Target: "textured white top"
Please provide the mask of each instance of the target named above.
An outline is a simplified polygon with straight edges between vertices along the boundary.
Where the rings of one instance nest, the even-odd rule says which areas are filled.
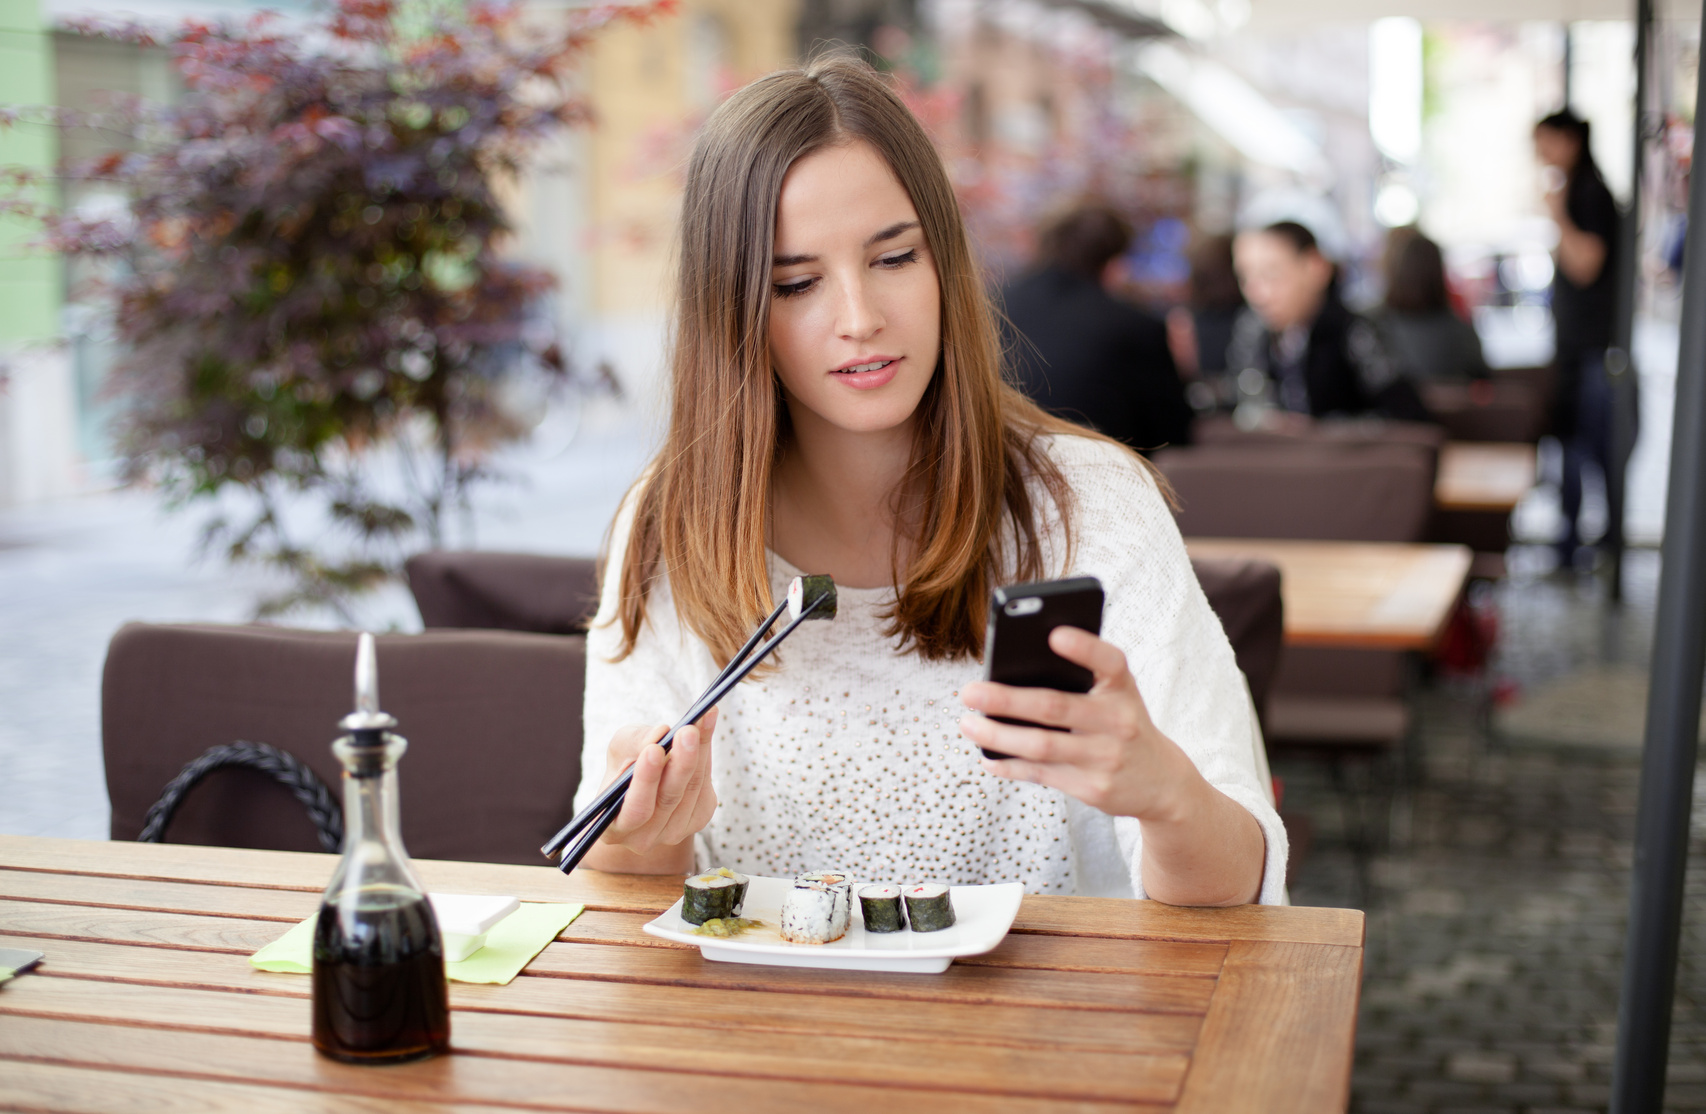
[[[960,685],[982,676],[981,662],[928,660],[897,652],[880,617],[894,590],[839,588],[836,619],[803,623],[777,652],[781,669],[738,687],[721,705],[712,758],[719,809],[698,842],[702,863],[783,878],[811,870],[843,870],[863,878],[967,884],[1021,881],[1028,892],[1142,897],[1140,821],[1111,816],[1053,789],[994,777],[980,769],[977,748],[958,731]],[[1062,435],[1045,443],[1077,499],[1071,566],[1061,569],[1062,533],[1051,501],[1038,486],[1036,496],[1049,515],[1044,551],[1057,576],[1095,575],[1106,589],[1102,636],[1123,650],[1156,726],[1186,751],[1209,781],[1256,816],[1268,849],[1259,901],[1282,904],[1288,842],[1258,771],[1259,733],[1250,697],[1225,634],[1196,580],[1174,521],[1156,485],[1124,450],[1086,438]],[[621,636],[616,614],[617,575],[632,522],[631,503],[618,514],[599,613],[589,633],[583,771],[576,807],[583,807],[603,784],[608,740],[625,723],[673,723],[721,669],[702,642],[679,624],[666,581],[654,586],[640,638],[627,660],[610,662]],[[771,555],[772,598],[780,599],[797,570]]]

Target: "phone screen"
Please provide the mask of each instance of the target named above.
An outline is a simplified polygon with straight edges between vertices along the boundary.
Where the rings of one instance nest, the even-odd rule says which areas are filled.
[[[1071,626],[1099,635],[1104,597],[1102,586],[1094,576],[1030,583],[995,589],[992,595],[985,645],[986,679],[1006,685],[1049,688],[1074,693],[1088,692],[1094,682],[1089,669],[1063,659],[1048,646],[1048,634],[1058,626]],[[1028,721],[996,716],[997,721],[1041,727]],[[982,748],[987,758],[1006,758],[1005,754]]]

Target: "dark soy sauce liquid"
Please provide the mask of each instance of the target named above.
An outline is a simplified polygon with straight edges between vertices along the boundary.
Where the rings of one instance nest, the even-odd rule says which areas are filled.
[[[321,906],[314,938],[313,991],[313,1044],[323,1054],[346,1062],[377,1063],[417,1059],[449,1050],[449,1010],[443,955],[429,903],[418,894],[390,887],[372,887],[345,894]],[[348,932],[339,905],[354,900],[357,912]]]

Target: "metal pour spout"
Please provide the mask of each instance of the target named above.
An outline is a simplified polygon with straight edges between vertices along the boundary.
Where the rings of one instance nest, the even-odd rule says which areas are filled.
[[[340,728],[351,731],[383,731],[397,726],[396,719],[380,710],[378,694],[378,675],[375,640],[370,633],[362,631],[358,643],[355,671],[355,710],[340,721]]]

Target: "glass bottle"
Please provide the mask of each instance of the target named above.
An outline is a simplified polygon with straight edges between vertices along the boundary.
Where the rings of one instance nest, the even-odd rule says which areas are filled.
[[[356,711],[339,722],[347,733],[332,745],[344,767],[345,823],[342,856],[326,892],[317,918],[313,948],[313,1043],[320,1053],[348,1063],[391,1063],[434,1055],[449,1050],[449,1012],[442,939],[430,901],[414,872],[400,839],[396,764],[407,748],[406,740],[388,731],[397,721],[379,710],[373,636],[361,634],[356,671]]]

